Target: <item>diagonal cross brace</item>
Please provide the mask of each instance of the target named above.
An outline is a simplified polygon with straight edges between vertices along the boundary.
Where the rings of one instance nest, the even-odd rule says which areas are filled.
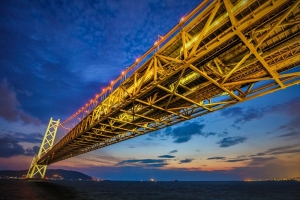
[[[38,153],[33,159],[27,174],[27,177],[25,178],[33,178],[36,174],[40,174],[41,178],[44,178],[46,172],[47,166],[48,165],[39,165],[38,162],[42,155],[43,155],[49,151],[52,147],[54,143],[55,138],[58,126],[59,126],[60,120],[55,121],[51,117],[47,128],[41,145]]]

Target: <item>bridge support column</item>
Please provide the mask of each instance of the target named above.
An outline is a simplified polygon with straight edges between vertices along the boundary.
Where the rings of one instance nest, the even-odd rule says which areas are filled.
[[[58,126],[59,126],[59,120],[56,121],[51,118],[50,120],[47,128],[41,145],[38,154],[35,156],[34,156],[27,174],[26,178],[32,178],[37,174],[38,174],[42,177],[40,178],[44,178],[46,172],[47,166],[48,165],[38,165],[37,162],[41,156],[42,156],[49,151],[52,147],[54,143],[55,138]]]

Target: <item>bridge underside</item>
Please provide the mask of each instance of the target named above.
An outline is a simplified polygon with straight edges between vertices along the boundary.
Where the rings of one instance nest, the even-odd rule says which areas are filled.
[[[157,45],[146,61],[125,80],[119,83],[118,87],[99,103],[61,140],[37,162],[40,164],[49,164],[129,139],[187,120],[248,100],[300,83],[300,73],[298,67],[300,63],[300,9],[298,0],[279,0],[275,1],[259,0],[238,1],[234,0],[222,0],[209,3],[205,1],[193,11],[174,29],[173,34],[161,43],[159,50]]]

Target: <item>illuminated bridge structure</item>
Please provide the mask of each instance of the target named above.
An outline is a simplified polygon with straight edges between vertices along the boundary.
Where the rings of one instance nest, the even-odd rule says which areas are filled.
[[[35,157],[29,170],[28,177],[46,170],[47,165],[126,140],[219,110],[235,104],[249,100],[300,83],[300,0],[205,0],[187,15],[169,32],[158,39],[150,49],[130,66],[115,80],[105,89],[81,109],[64,122],[60,123],[51,119],[39,154]],[[53,146],[54,138],[58,124],[64,127],[71,127],[68,133]]]

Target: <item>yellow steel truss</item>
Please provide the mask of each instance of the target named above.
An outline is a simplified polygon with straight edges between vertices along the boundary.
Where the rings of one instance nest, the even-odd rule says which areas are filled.
[[[298,0],[216,0],[212,2],[206,0],[188,15],[147,52],[107,89],[100,95],[92,106],[87,106],[67,121],[75,125],[73,129],[49,151],[36,160],[39,165],[46,165],[138,136],[236,104],[248,100],[300,83],[300,73],[298,67],[300,63],[300,9]],[[75,120],[74,116],[78,116],[78,122],[71,122]],[[119,87],[113,89],[114,85]]]
[[[56,121],[51,118],[48,125],[42,142],[38,153],[33,159],[31,163],[30,167],[27,174],[26,178],[34,178],[35,175],[38,174],[42,177],[40,178],[44,178],[46,172],[47,166],[48,165],[41,165],[37,163],[38,159],[39,159],[50,150],[53,146],[57,130],[57,129],[59,125],[59,120]]]

